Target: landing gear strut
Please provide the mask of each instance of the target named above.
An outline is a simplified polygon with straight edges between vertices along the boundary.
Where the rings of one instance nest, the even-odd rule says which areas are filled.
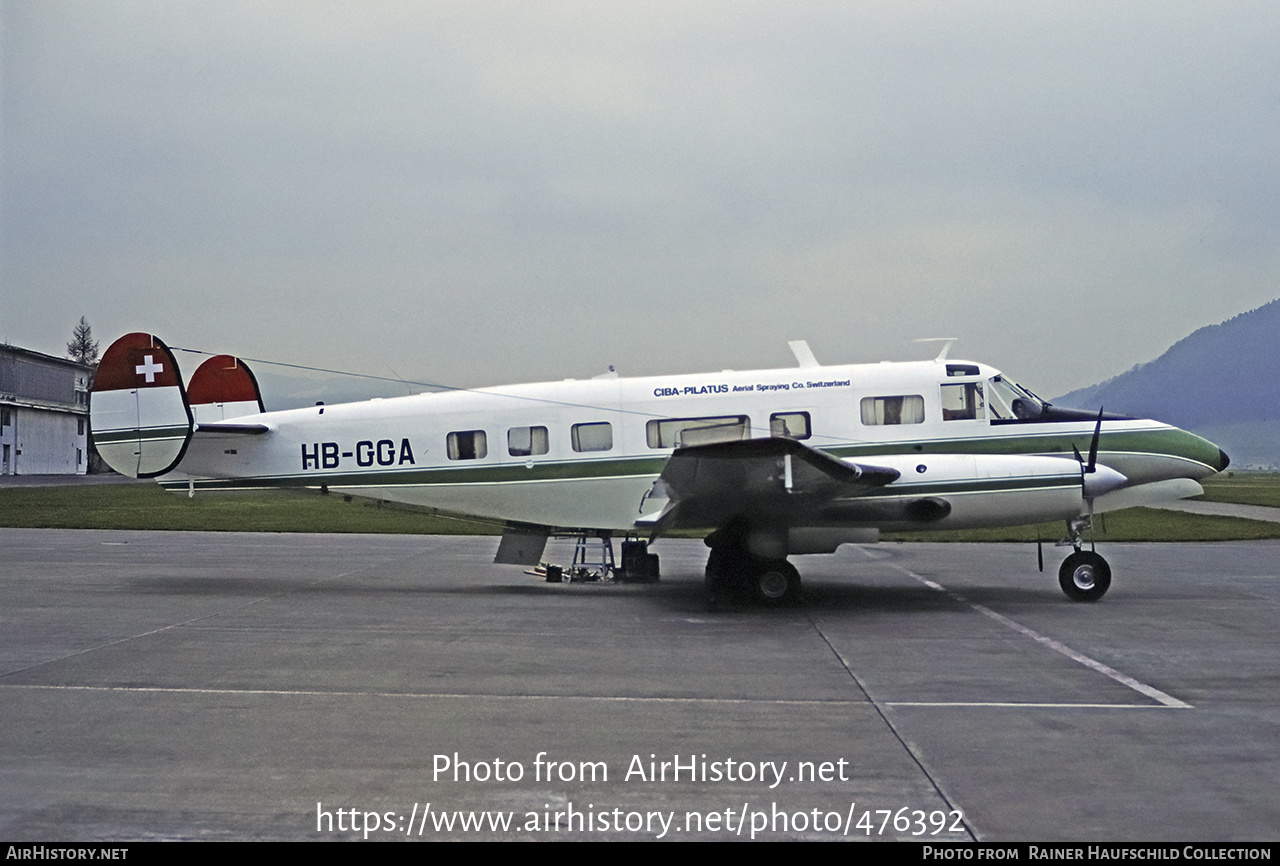
[[[1074,601],[1091,602],[1101,599],[1109,589],[1111,582],[1111,570],[1106,560],[1094,550],[1082,550],[1084,531],[1090,527],[1091,521],[1087,518],[1078,518],[1068,522],[1069,542],[1076,550],[1064,560],[1059,571],[1059,583],[1064,593]]]

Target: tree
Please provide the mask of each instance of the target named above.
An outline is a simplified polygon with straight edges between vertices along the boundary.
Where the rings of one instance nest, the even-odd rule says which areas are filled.
[[[91,327],[83,315],[73,333],[73,340],[66,345],[68,354],[73,360],[86,365],[95,366],[98,360],[99,342],[92,339]]]

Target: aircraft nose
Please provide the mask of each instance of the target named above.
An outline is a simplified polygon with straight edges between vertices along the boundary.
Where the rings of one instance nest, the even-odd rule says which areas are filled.
[[[1219,472],[1224,471],[1230,463],[1230,458],[1220,447],[1218,451],[1219,457],[1219,464],[1217,468]]]

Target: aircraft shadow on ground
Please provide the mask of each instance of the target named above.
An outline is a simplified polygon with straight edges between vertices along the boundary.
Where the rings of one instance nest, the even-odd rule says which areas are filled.
[[[282,595],[328,598],[357,597],[402,597],[406,599],[431,596],[561,598],[568,604],[632,604],[656,608],[668,613],[707,613],[707,604],[701,576],[675,575],[653,584],[549,584],[531,575],[512,576],[510,582],[423,582],[416,585],[411,577],[371,577],[360,574],[307,583],[303,579],[265,576],[156,576],[129,578],[127,590],[142,595],[254,597]],[[745,592],[723,598],[717,608],[726,611],[796,611],[847,612],[851,614],[898,611],[909,612],[956,610],[962,606],[955,599],[924,586],[886,586],[817,580],[806,581],[799,602],[776,608],[762,604]],[[979,587],[957,590],[968,601],[983,604],[1059,605],[1071,603],[1048,587]]]

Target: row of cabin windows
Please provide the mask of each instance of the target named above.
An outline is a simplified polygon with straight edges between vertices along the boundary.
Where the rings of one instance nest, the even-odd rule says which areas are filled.
[[[646,441],[650,448],[670,448],[750,438],[750,424],[748,416],[722,416],[716,417],[650,420],[646,426]],[[507,452],[512,457],[526,457],[547,454],[550,449],[549,429],[544,426],[511,427],[507,432]],[[570,446],[578,453],[610,451],[613,447],[612,425],[608,422],[573,424],[570,430]],[[450,460],[482,459],[488,456],[487,433],[481,430],[451,432],[447,436],[447,453]],[[775,413],[770,420],[771,436],[808,440],[811,436],[810,417],[807,412]]]
[[[860,403],[862,424],[869,426],[918,424],[925,421],[924,399],[922,395],[899,395],[893,396],[863,398]],[[984,394],[981,381],[940,385],[941,412],[943,421],[981,419],[986,417]]]
[[[507,436],[507,449],[510,456],[534,456],[549,453],[549,430],[544,426],[510,427]],[[572,425],[570,443],[575,452],[609,451],[613,446],[612,426],[608,421]],[[450,432],[447,437],[447,453],[450,460],[484,459],[488,454],[487,434],[482,430]]]
[[[646,424],[646,441],[649,448],[661,449],[683,447],[751,438],[750,421],[746,415],[649,420]],[[866,426],[921,424],[926,419],[923,395],[894,395],[863,398],[860,403],[861,421]],[[985,417],[985,409],[981,382],[941,385],[942,420],[969,420]],[[544,426],[511,427],[507,433],[507,452],[512,457],[526,457],[547,454],[550,449],[549,429]],[[573,450],[580,453],[610,451],[613,446],[612,426],[608,421],[571,425],[570,443]],[[481,430],[449,432],[447,439],[448,457],[452,460],[484,459],[488,453],[486,433]],[[773,413],[770,417],[770,436],[804,440],[812,436],[810,415],[806,412]]]

